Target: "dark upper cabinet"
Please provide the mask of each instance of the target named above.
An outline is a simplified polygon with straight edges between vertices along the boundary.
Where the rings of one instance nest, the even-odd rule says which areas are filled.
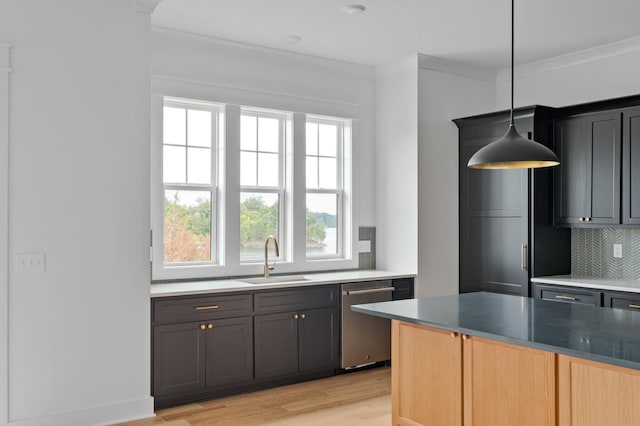
[[[459,129],[459,280],[460,292],[488,291],[529,296],[529,277],[537,276],[570,273],[570,234],[568,230],[553,228],[553,198],[552,171],[548,169],[477,170],[467,168],[467,161],[478,149],[499,138],[506,132],[509,124],[509,113],[506,111],[454,120]],[[553,109],[537,106],[515,110],[516,127],[520,133],[551,148],[553,137]]]
[[[623,173],[622,186],[622,223],[630,225],[640,225],[640,108],[636,107],[630,109],[624,110],[622,117],[623,123],[623,160],[622,169]]]
[[[611,225],[620,224],[620,187],[622,139],[621,134],[621,112],[608,112],[557,120],[555,128],[555,149],[561,164],[555,169],[556,195],[555,221],[557,225],[574,226]]]

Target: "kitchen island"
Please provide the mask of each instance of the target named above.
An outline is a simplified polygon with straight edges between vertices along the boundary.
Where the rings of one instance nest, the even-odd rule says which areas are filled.
[[[403,425],[632,425],[640,423],[640,340],[640,313],[615,309],[567,304],[493,293],[469,293],[459,295],[352,306],[354,311],[392,319],[392,381],[393,425]]]

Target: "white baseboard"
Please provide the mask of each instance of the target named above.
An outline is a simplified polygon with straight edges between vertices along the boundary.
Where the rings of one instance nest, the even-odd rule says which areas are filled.
[[[153,396],[136,400],[121,402],[114,404],[90,408],[76,411],[53,414],[35,418],[10,420],[9,425],[12,426],[86,426],[93,425],[98,426],[107,425],[146,418],[154,417],[155,415],[153,408],[154,404]]]

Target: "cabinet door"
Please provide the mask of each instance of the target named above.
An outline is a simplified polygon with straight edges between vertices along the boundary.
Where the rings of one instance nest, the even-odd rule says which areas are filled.
[[[207,327],[211,324],[212,328],[206,328],[206,387],[215,387],[233,384],[238,385],[251,380],[253,376],[253,326],[251,317],[236,318],[211,321],[207,323]]]
[[[635,108],[623,112],[623,182],[622,223],[627,224],[640,225],[640,122],[640,108]]]
[[[197,322],[156,326],[153,329],[153,373],[154,393],[156,397],[203,389],[205,385],[205,331],[200,328],[205,323]]]
[[[413,325],[393,320],[392,325],[392,425],[445,425],[458,426],[462,425],[462,345],[460,335],[426,327]]]
[[[604,293],[604,306],[606,307],[637,311],[640,310],[640,295],[631,293],[608,292],[608,291]]]
[[[299,351],[299,371],[302,372],[333,369],[339,367],[339,310],[335,308],[319,309],[300,311],[298,323]]]
[[[296,312],[286,312],[273,314],[254,316],[255,332],[255,379],[264,379],[295,374],[298,370],[298,319],[294,319]]]
[[[562,355],[558,355],[558,414],[559,424],[569,426],[631,425],[637,425],[640,417],[640,406],[637,402],[639,397],[640,381],[640,371]]]
[[[539,426],[556,424],[556,398],[555,357],[554,353],[468,336],[463,342],[464,370],[464,426],[483,426],[487,425],[498,426]]]
[[[560,165],[554,169],[556,186],[555,220],[557,224],[574,224],[583,223],[584,218],[588,216],[586,195],[589,187],[590,171],[588,164],[591,160],[591,155],[588,148],[585,132],[585,118],[574,118],[556,122],[555,130],[555,150],[560,160]]]
[[[587,163],[590,168],[589,174],[591,186],[587,196],[587,214],[585,219],[588,224],[620,224],[621,140],[621,122],[620,113],[607,113],[590,116],[586,119],[587,127],[587,140],[591,149],[587,151],[591,158]]]
[[[535,283],[532,287],[532,296],[535,298],[558,302],[580,304],[595,306],[602,306],[602,292],[597,290],[574,287],[567,287],[556,285],[548,285]]]
[[[490,291],[528,296],[528,278],[529,238],[528,234],[529,214],[529,171],[524,169],[501,170],[488,170],[468,169],[467,164],[469,159],[477,150],[503,135],[506,129],[495,123],[489,123],[474,128],[461,136],[460,147],[459,181],[460,197],[460,229],[459,236],[460,258],[460,292]]]

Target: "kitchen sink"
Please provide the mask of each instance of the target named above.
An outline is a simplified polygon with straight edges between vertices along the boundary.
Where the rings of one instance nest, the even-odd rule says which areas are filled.
[[[310,281],[310,279],[305,277],[301,275],[293,275],[289,276],[276,276],[265,278],[264,277],[247,279],[243,279],[237,280],[245,283],[257,285],[261,284],[282,283],[301,282]]]

